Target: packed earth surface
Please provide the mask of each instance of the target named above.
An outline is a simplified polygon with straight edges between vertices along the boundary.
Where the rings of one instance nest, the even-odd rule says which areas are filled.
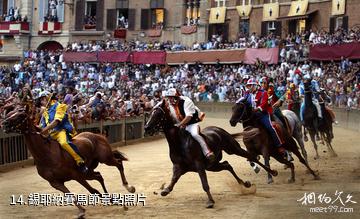
[[[117,148],[128,156],[129,161],[124,163],[126,176],[130,184],[136,187],[136,194],[145,194],[145,205],[131,206],[126,209],[117,205],[107,206],[86,206],[86,218],[118,218],[122,217],[135,218],[288,218],[360,218],[360,132],[344,129],[341,124],[334,126],[334,137],[333,146],[339,157],[331,157],[325,145],[319,144],[320,159],[314,159],[314,148],[310,142],[306,142],[306,149],[308,153],[310,166],[319,173],[321,180],[314,180],[312,176],[306,172],[305,167],[295,158],[295,164],[296,182],[291,184],[287,182],[291,172],[272,158],[271,167],[279,172],[273,184],[267,184],[267,173],[262,169],[257,175],[245,159],[234,155],[225,154],[223,159],[228,161],[242,180],[248,180],[254,185],[249,189],[242,188],[229,172],[207,172],[211,192],[215,201],[214,209],[205,209],[207,197],[203,190],[197,173],[188,173],[181,177],[171,193],[165,197],[160,196],[161,188],[170,182],[172,173],[172,164],[169,157],[169,149],[165,138],[128,145]],[[35,166],[27,166],[6,172],[0,172],[0,218],[76,218],[78,211],[75,206],[46,206],[10,205],[12,194],[16,197],[23,195],[24,199],[31,194],[35,193],[46,194],[60,194],[38,175]],[[109,193],[128,193],[122,185],[119,172],[116,168],[100,164],[97,170],[102,173]],[[230,115],[214,114],[206,117],[205,121],[200,124],[202,128],[212,125],[220,126],[231,133],[236,133],[242,131],[240,123],[235,128],[230,126],[228,119]],[[77,194],[88,194],[87,190],[75,181],[65,183],[71,192]],[[352,212],[329,212],[331,205],[348,209],[353,208]],[[316,196],[315,203],[304,203],[302,198],[313,192]],[[328,212],[318,213],[310,212],[310,208],[321,207],[327,208]],[[95,181],[89,181],[92,186],[102,191],[99,183]],[[243,141],[239,139],[240,145],[245,148]],[[328,202],[331,198],[331,203],[325,203],[324,196]],[[346,202],[350,195],[351,201]],[[337,199],[339,195],[341,200]]]

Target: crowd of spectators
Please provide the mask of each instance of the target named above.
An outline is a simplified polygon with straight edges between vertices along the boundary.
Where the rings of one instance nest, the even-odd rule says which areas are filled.
[[[271,34],[264,38],[260,38],[253,34],[249,37],[239,36],[239,42],[230,44],[223,42],[221,35],[215,35],[212,40],[205,44],[212,42],[220,48],[245,47],[252,47],[256,48],[267,47],[271,48],[283,43],[283,47],[280,52],[280,61],[278,65],[268,65],[259,61],[255,65],[239,64],[223,64],[219,62],[209,65],[199,63],[174,66],[146,65],[136,65],[128,63],[66,63],[63,59],[63,51],[25,51],[23,61],[10,67],[0,67],[0,109],[5,110],[4,106],[14,104],[13,98],[20,94],[24,87],[30,89],[35,100],[44,89],[57,94],[59,99],[67,104],[79,121],[89,122],[100,119],[109,119],[113,120],[130,116],[140,115],[152,108],[168,88],[175,87],[184,95],[197,101],[214,102],[234,102],[244,94],[244,82],[251,77],[259,79],[264,76],[273,78],[278,91],[284,94],[291,82],[298,86],[303,75],[309,75],[320,82],[321,87],[325,89],[331,98],[331,104],[338,107],[346,107],[350,109],[360,109],[360,62],[344,58],[339,62],[310,62],[305,58],[308,51],[303,44],[314,43],[311,30],[308,34],[289,36],[282,40]],[[110,39],[105,41],[87,42],[73,42],[68,45],[65,51],[88,51],[119,50],[123,51],[140,50],[182,50],[187,48],[180,44],[168,41],[161,43],[157,41],[146,43],[137,40],[126,42]],[[203,49],[204,44],[194,42],[192,49]]]
[[[24,21],[22,22],[27,22],[28,20],[27,16],[22,17],[20,13],[19,8],[15,7],[10,7],[7,14],[2,14],[4,15],[0,16],[0,21],[6,21],[19,22]]]

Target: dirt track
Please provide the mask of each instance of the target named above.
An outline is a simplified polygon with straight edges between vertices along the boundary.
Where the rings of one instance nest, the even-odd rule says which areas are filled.
[[[160,196],[160,188],[163,183],[169,184],[171,177],[172,165],[168,156],[168,147],[165,139],[157,140],[150,142],[127,146],[119,148],[131,159],[124,166],[129,183],[135,186],[138,193],[143,193],[147,196],[146,201],[146,206],[129,207],[127,211],[118,206],[86,206],[86,218],[117,218],[121,217],[140,218],[150,217],[163,218],[280,218],[360,218],[360,133],[335,127],[335,139],[333,145],[339,156],[331,159],[324,145],[320,145],[320,160],[314,160],[314,151],[312,145],[306,143],[310,164],[312,168],[319,171],[322,180],[314,181],[312,176],[305,172],[305,168],[296,160],[296,181],[293,185],[286,182],[290,175],[289,170],[284,170],[282,165],[272,160],[270,165],[279,171],[279,176],[274,178],[274,183],[269,186],[266,182],[266,175],[263,169],[259,174],[255,174],[244,158],[226,155],[224,157],[234,168],[241,179],[250,181],[257,186],[254,194],[244,194],[242,189],[228,172],[213,173],[208,171],[208,178],[211,191],[216,203],[213,209],[205,209],[207,198],[202,189],[199,177],[194,173],[188,173],[182,177],[176,185],[172,193],[165,197]],[[26,196],[32,193],[59,193],[37,174],[35,167],[26,167],[5,173],[0,173],[0,218],[74,218],[77,214],[77,209],[73,207],[58,207],[10,206],[10,195],[22,195]],[[357,204],[346,203],[347,208],[353,207],[353,213],[309,213],[309,206],[303,206],[297,200],[303,197],[305,192],[325,193],[335,201],[335,190],[344,192],[341,197],[345,203],[347,194],[351,193],[353,199]],[[115,168],[102,165],[97,168],[104,177],[106,185],[110,193],[128,193],[121,185],[120,175]],[[229,126],[227,119],[213,118],[207,118],[202,127],[209,125],[221,126],[230,132],[234,133],[239,130]],[[74,193],[89,193],[76,182],[67,182],[67,187]],[[89,183],[101,191],[101,186],[96,182]],[[316,205],[310,207],[328,206],[319,204],[317,199]],[[338,202],[333,205],[342,205]]]

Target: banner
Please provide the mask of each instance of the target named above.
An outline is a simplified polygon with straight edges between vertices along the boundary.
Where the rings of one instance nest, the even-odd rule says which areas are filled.
[[[64,61],[67,62],[97,62],[97,53],[95,52],[65,52],[64,55]]]
[[[333,17],[335,15],[341,15],[345,14],[345,9],[346,1],[344,0],[332,0],[332,13]]]
[[[245,52],[245,63],[248,64],[254,64],[256,63],[258,59],[263,62],[269,64],[276,64],[278,63],[279,53],[279,48],[265,48],[257,49],[247,48]]]
[[[288,15],[289,16],[294,16],[305,15],[306,12],[308,7],[308,0],[299,0],[297,1],[292,1],[291,4],[290,9]]]
[[[98,52],[98,61],[101,62],[127,62],[129,61],[129,57],[130,53],[129,52],[115,51],[100,51],[102,52]]]
[[[331,45],[333,46],[325,45],[319,45],[311,46],[310,48],[309,59],[314,60],[328,61],[335,60],[341,60],[341,57],[352,59],[360,59],[360,43],[346,43],[348,44]]]
[[[242,5],[240,6],[236,6],[237,11],[241,19],[247,19],[251,16],[250,15],[252,9],[252,5]]]
[[[211,8],[210,11],[209,24],[225,23],[226,11],[226,7],[218,7],[216,8]]]
[[[151,51],[147,52],[133,52],[131,56],[132,56],[131,60],[133,64],[165,64],[166,58],[166,52],[162,51]]]
[[[219,50],[197,51],[191,51],[171,52],[167,52],[166,59],[166,63],[174,65],[177,64],[182,64],[186,61],[190,64],[192,64],[196,62],[200,62],[205,64],[209,64],[216,63],[216,62],[218,58],[221,63],[239,63],[243,61],[244,61],[245,49],[236,49],[232,50]]]
[[[272,3],[266,4],[263,5],[263,21],[275,21],[279,16],[279,4],[277,1],[276,3]]]
[[[182,26],[181,29],[181,33],[184,34],[191,34],[197,32],[197,27],[196,25],[192,25],[190,26]]]

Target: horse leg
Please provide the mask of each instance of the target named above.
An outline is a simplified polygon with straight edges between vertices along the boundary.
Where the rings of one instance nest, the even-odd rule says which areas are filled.
[[[306,162],[307,163],[308,163],[308,159],[307,152],[305,148],[305,146],[302,138],[301,127],[299,131],[298,130],[294,130],[293,136],[297,141],[300,146],[301,151],[304,158]]]
[[[329,131],[325,134],[326,136],[325,141],[328,148],[331,153],[332,158],[333,157],[337,157],[337,155],[333,148],[331,144],[331,133],[330,135]]]
[[[70,193],[70,192],[66,186],[65,186],[63,182],[51,181],[53,182],[49,182],[52,187],[64,193],[64,194],[66,193]],[[76,206],[79,210],[78,218],[84,218],[85,214],[85,209],[80,205],[78,203],[76,199],[76,197],[74,201]]]
[[[239,184],[243,185],[247,188],[251,187],[251,183],[248,181],[245,182],[239,178],[233,169],[233,167],[227,162],[229,161],[224,161],[220,163],[218,163],[214,165],[207,169],[210,171],[217,172],[223,171],[221,170],[228,170],[235,178]]]
[[[103,177],[102,176],[100,172],[93,172],[93,174],[89,174],[86,179],[89,180],[97,180],[101,185],[105,193],[109,193],[108,192],[105,186]]]
[[[130,193],[134,193],[135,191],[135,187],[131,186],[129,186],[124,173],[124,168],[121,160],[116,160],[113,156],[112,158],[104,162],[107,165],[112,166],[116,166],[118,169],[120,173],[123,184],[123,185]]]
[[[310,134],[311,140],[313,144],[316,154],[315,158],[313,159],[318,159],[319,157],[318,151],[318,147],[315,139],[315,133],[313,130],[308,132],[310,132]]]
[[[305,143],[306,142],[308,141],[307,132],[307,131],[304,125],[303,125],[304,139]]]
[[[280,153],[276,152],[273,155],[273,156],[277,161],[286,165],[286,166],[290,167],[291,171],[291,177],[288,179],[288,183],[294,183],[295,181],[295,177],[294,164],[291,162],[283,158],[283,157]]]
[[[207,194],[208,196],[208,201],[206,207],[208,208],[212,208],[214,205],[215,201],[214,201],[212,196],[210,192],[210,189],[208,183],[205,169],[203,167],[199,167],[201,168],[198,168],[198,173],[200,177],[203,189]]]
[[[292,151],[298,158],[301,163],[305,165],[310,172],[314,177],[315,180],[319,180],[320,178],[310,167],[303,157],[301,156],[300,152],[296,149],[292,150]]]
[[[270,159],[270,155],[268,149],[268,148],[267,146],[263,147],[262,152],[262,153],[264,160],[265,166],[270,169],[270,165],[269,161]],[[267,183],[269,184],[273,183],[273,181],[272,177],[270,173],[268,173],[268,179]]]
[[[84,179],[77,179],[76,181],[78,182],[83,186],[92,194],[101,194],[99,191],[94,188]]]
[[[168,187],[162,190],[161,195],[164,196],[168,195],[173,189],[174,185],[176,184],[179,179],[185,172],[181,169],[180,165],[173,165],[173,174],[171,182]]]

